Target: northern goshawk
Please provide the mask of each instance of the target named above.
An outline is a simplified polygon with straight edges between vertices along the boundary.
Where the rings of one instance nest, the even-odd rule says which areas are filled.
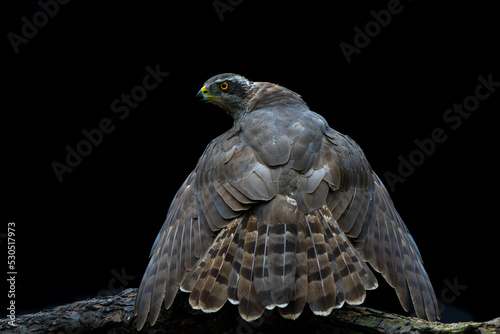
[[[324,118],[311,110],[297,93],[272,83],[250,81],[239,75],[227,73],[214,76],[207,81],[197,96],[224,109],[234,120],[233,127],[210,143],[196,165],[177,193],[151,251],[151,258],[138,291],[135,308],[138,329],[142,328],[148,316],[150,324],[156,323],[163,301],[166,309],[170,307],[179,289],[190,293],[189,301],[192,307],[207,312],[216,312],[228,301],[237,305],[241,316],[248,321],[258,319],[265,310],[277,307],[284,318],[297,319],[307,304],[314,314],[327,315],[345,303],[357,305],[363,303],[367,290],[375,289],[378,283],[366,261],[386,279],[395,290],[404,309],[408,311],[410,297],[419,317],[434,321],[440,317],[439,307],[416,244],[395,208],[385,187],[371,168],[360,147],[350,138],[330,128]]]

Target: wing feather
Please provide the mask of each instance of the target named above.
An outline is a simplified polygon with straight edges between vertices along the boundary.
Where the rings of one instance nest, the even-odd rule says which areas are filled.
[[[237,305],[241,316],[249,321],[259,318],[266,308],[279,307],[284,318],[298,318],[307,302],[315,314],[326,315],[344,303],[357,304],[364,302],[367,290],[376,288],[378,283],[365,261],[381,274],[395,290],[403,307],[407,310],[411,298],[418,316],[434,320],[439,319],[439,307],[416,244],[395,208],[387,191],[368,163],[362,151],[354,141],[330,128],[321,116],[308,110],[298,95],[273,84],[264,84],[256,94],[262,98],[274,97],[270,105],[254,99],[251,104],[256,110],[236,122],[234,127],[211,142],[173,200],[164,224],[153,245],[148,266],[139,288],[135,308],[138,329],[142,328],[147,319],[154,325],[160,312],[162,303],[169,309],[179,288],[191,292],[190,302],[193,307],[209,312],[218,311],[227,300]],[[285,101],[294,101],[299,104],[284,106]]]
[[[331,155],[321,164],[336,164],[340,170],[340,179],[335,182],[340,184],[339,190],[330,192],[327,198],[327,205],[342,231],[348,236],[356,250],[364,260],[370,263],[374,269],[381,273],[390,285],[394,288],[403,307],[408,310],[410,296],[418,316],[434,321],[440,317],[437,301],[428,276],[423,267],[422,258],[414,241],[406,226],[397,212],[387,191],[378,177],[372,170],[358,145],[348,137],[340,134],[331,129],[326,135],[325,147],[329,148]]]
[[[275,196],[278,190],[279,169],[273,169],[258,161],[251,147],[243,143],[233,128],[211,142],[200,159],[195,169],[189,176],[179,190],[171,204],[165,222],[156,239],[151,252],[151,258],[138,291],[135,309],[137,316],[137,328],[141,329],[148,318],[151,325],[155,323],[164,301],[166,309],[170,307],[179,288],[185,291],[221,291],[223,285],[221,281],[231,278],[233,285],[235,275],[232,271],[233,263],[226,263],[223,258],[228,255],[229,250],[236,251],[228,238],[222,240],[217,253],[210,247],[214,242],[218,233],[240,217],[245,212],[258,200],[268,200]],[[209,310],[216,310],[225,298],[220,298],[217,302],[205,298],[216,294],[209,293],[203,296],[193,297],[195,306]],[[196,286],[200,275],[204,275],[206,288]],[[204,273],[204,267],[213,269]]]

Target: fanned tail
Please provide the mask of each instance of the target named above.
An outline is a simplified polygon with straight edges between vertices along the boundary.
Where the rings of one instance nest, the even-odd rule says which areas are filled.
[[[340,229],[326,205],[306,215],[299,210],[295,199],[279,194],[273,200],[259,205],[233,220],[225,229],[221,231],[194,271],[185,279],[181,286],[182,290],[191,292],[190,303],[193,308],[209,312],[214,312],[220,309],[227,300],[238,305],[240,315],[247,321],[258,319],[266,309],[278,307],[284,318],[295,319],[301,314],[306,303],[316,315],[329,315],[333,309],[342,307],[343,303],[360,304],[365,300],[366,290],[377,288],[377,280],[366,265],[360,258],[348,239]]]

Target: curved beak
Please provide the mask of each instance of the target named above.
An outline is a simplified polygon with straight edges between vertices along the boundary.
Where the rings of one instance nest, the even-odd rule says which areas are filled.
[[[199,91],[196,96],[196,97],[200,102],[203,101],[207,101],[207,102],[214,98],[221,97],[219,96],[210,95],[208,92],[208,89],[204,85]]]
[[[203,88],[206,88],[204,87],[201,89],[199,90],[196,96],[197,100],[200,102],[205,100],[205,95],[203,93]]]

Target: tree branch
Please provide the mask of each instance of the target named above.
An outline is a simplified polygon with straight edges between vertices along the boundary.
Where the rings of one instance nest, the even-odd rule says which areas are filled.
[[[334,310],[330,316],[326,317],[315,316],[306,308],[300,318],[294,321],[283,319],[277,311],[266,311],[259,321],[248,323],[239,316],[236,307],[228,303],[218,312],[209,314],[194,310],[189,306],[187,294],[179,293],[171,309],[162,311],[156,325],[152,327],[147,324],[140,333],[163,333],[167,331],[189,332],[250,333],[275,332],[289,330],[295,332],[332,333],[336,332],[345,333],[442,333],[450,332],[457,333],[500,333],[500,318],[484,323],[471,322],[447,324],[429,322],[414,318],[391,314],[363,307],[346,305],[342,309]],[[16,327],[9,326],[9,319],[0,319],[0,331],[10,333],[35,333],[39,334],[52,333],[76,334],[87,333],[137,333],[135,328],[134,303],[137,289],[128,289],[115,296],[107,297],[99,297],[57,307],[53,309],[20,316],[15,321]]]

